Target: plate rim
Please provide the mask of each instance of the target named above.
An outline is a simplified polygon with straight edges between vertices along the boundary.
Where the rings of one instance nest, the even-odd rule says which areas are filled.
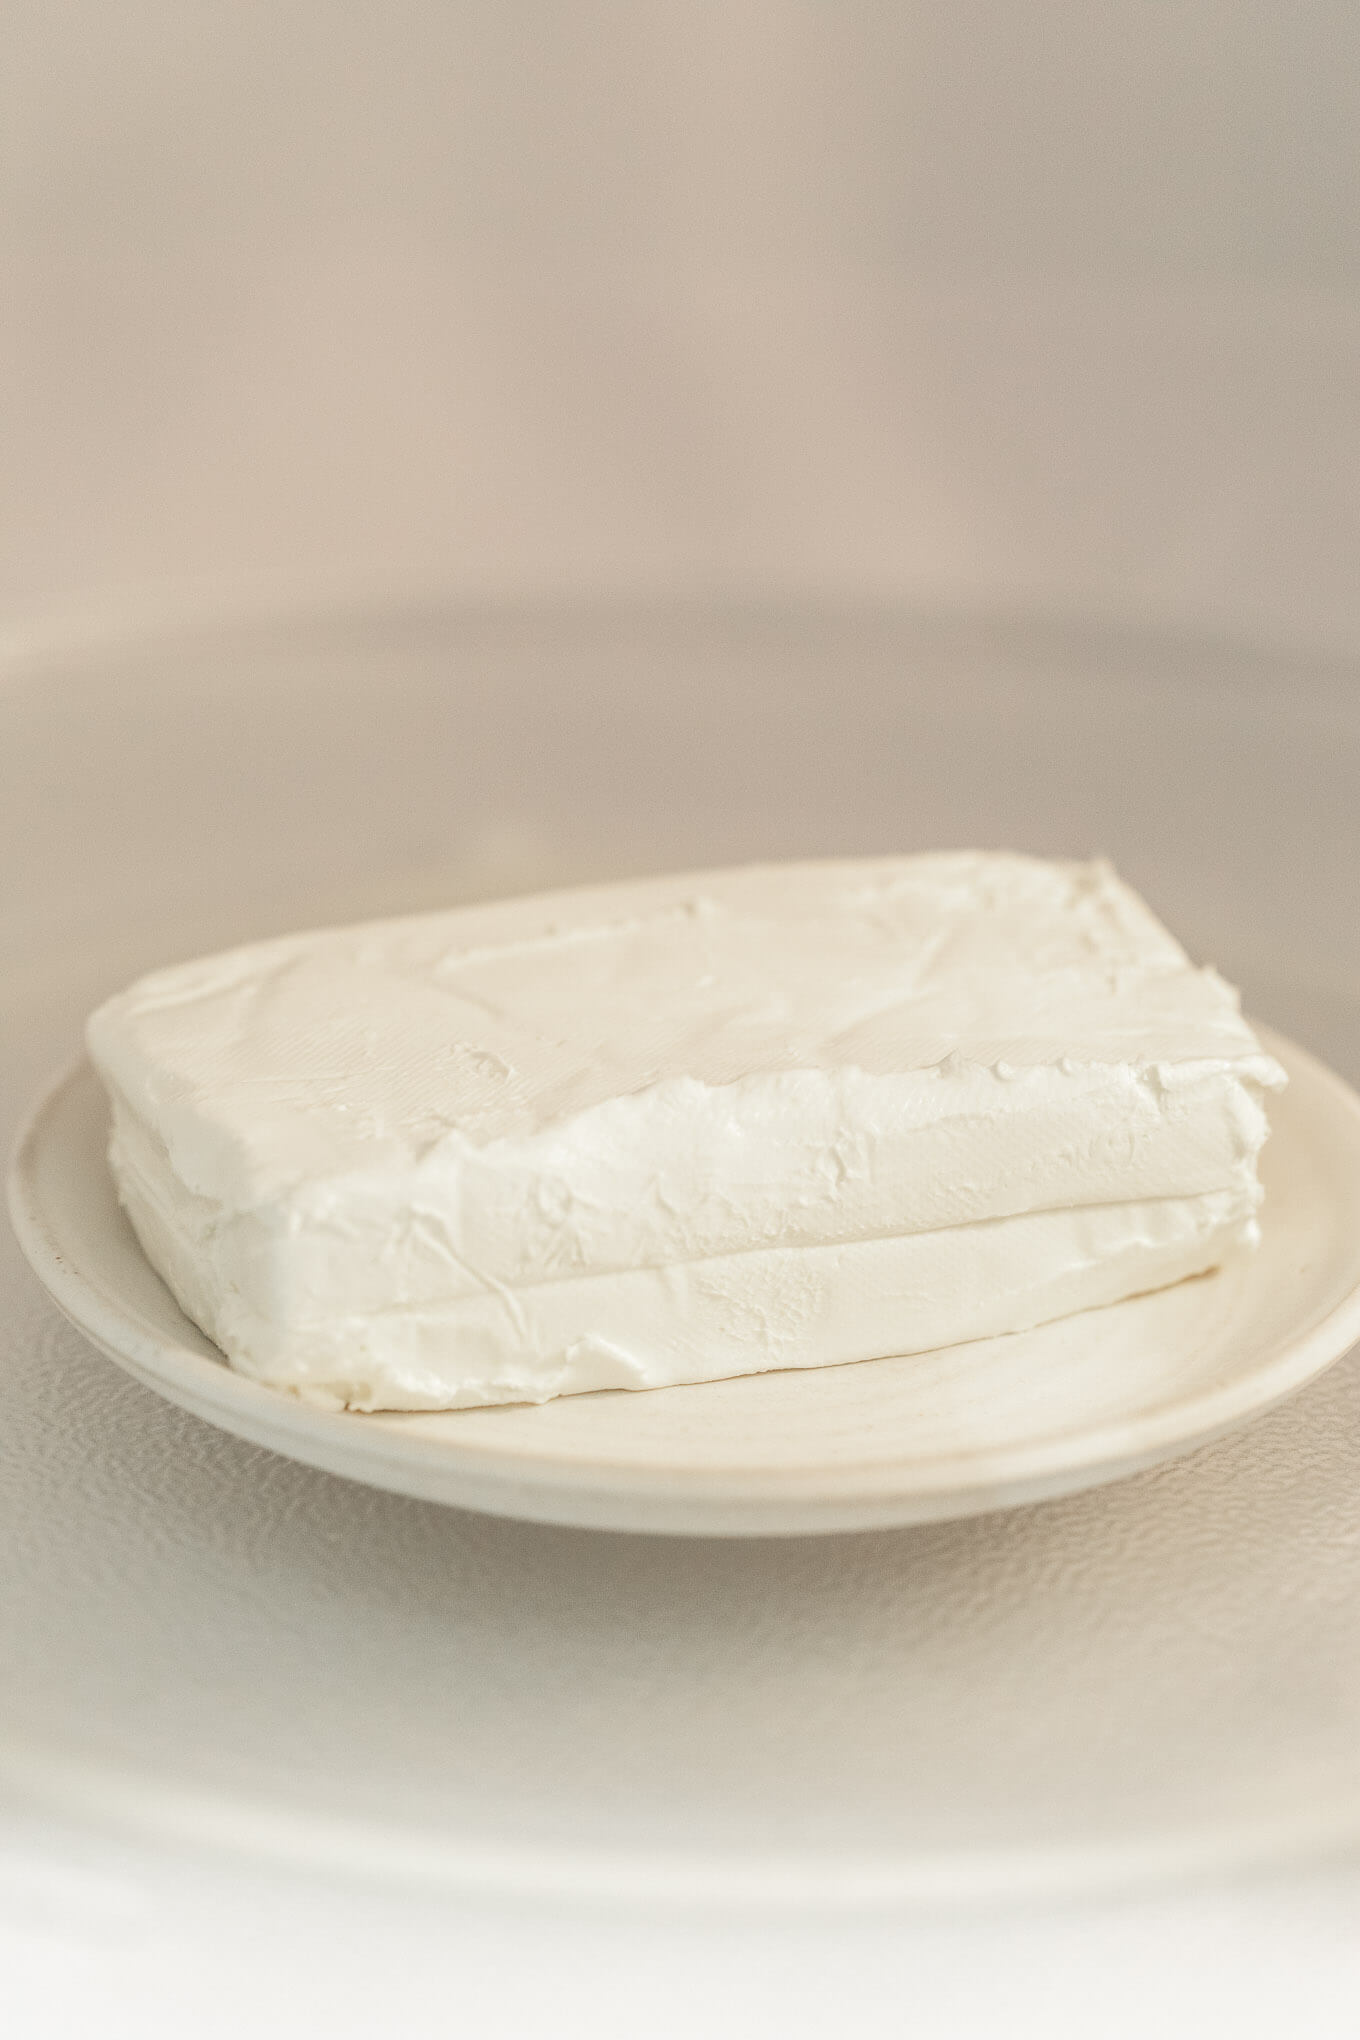
[[[99,1079],[83,1054],[46,1087],[20,1127],[6,1176],[10,1220],[25,1258],[52,1301],[78,1332],[144,1386],[226,1432],[327,1472],[424,1501],[559,1525],[658,1534],[745,1536],[823,1534],[955,1519],[1094,1488],[1198,1449],[1267,1411],[1322,1373],[1360,1339],[1360,1245],[1352,1286],[1323,1315],[1249,1373],[1130,1418],[1059,1432],[1027,1444],[911,1462],[899,1455],[841,1466],[645,1466],[532,1451],[508,1456],[463,1442],[400,1436],[401,1412],[321,1411],[143,1326],[99,1280],[69,1259],[44,1207],[37,1168],[50,1121],[71,1091]],[[1263,1045],[1333,1098],[1360,1148],[1360,1097],[1332,1068],[1275,1030],[1253,1022]]]

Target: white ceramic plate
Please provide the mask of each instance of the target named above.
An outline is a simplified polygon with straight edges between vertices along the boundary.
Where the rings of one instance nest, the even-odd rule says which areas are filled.
[[[232,1373],[216,1348],[184,1316],[142,1254],[116,1200],[105,1158],[106,1114],[101,1086],[83,1064],[45,1100],[21,1142],[9,1187],[14,1225],[37,1274],[75,1326],[138,1379],[212,1423],[307,1464],[416,1497],[532,1519],[593,1527],[695,1534],[791,1534],[893,1525],[972,1514],[1104,1483],[1195,1447],[1265,1410],[1318,1374],[1360,1337],[1360,1101],[1339,1078],[1295,1046],[1271,1037],[1292,1081],[1273,1111],[1262,1248],[1214,1275],[1024,1333],[919,1355],[646,1392],[597,1393],[542,1405],[415,1415],[326,1413]]]

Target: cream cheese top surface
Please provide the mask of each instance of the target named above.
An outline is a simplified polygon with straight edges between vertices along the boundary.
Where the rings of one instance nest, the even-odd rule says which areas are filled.
[[[279,1328],[337,1315],[441,1306],[458,1297],[749,1252],[891,1238],[1030,1212],[1227,1192],[1249,1216],[1265,1123],[1261,1092],[1281,1080],[1220,977],[1198,968],[1109,867],[964,852],[761,867],[639,881],[283,938],[154,973],[103,1006],[89,1024],[90,1049],[116,1100],[115,1168],[156,1202],[188,1253],[212,1260],[224,1291]]]

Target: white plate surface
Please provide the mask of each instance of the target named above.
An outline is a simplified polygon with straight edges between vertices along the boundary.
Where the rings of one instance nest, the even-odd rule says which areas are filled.
[[[1267,1409],[1319,1373],[1360,1337],[1360,1102],[1342,1081],[1292,1044],[1271,1038],[1292,1079],[1272,1110],[1262,1247],[1209,1276],[1020,1334],[904,1357],[643,1392],[610,1391],[528,1406],[414,1415],[327,1413],[234,1374],[149,1267],[117,1203],[105,1158],[107,1111],[95,1073],[84,1063],[42,1105],[20,1145],[9,1187],[13,1220],[32,1265],[62,1310],[84,1334],[144,1383],[218,1426],[305,1463],[413,1497],[572,1526],[693,1534],[798,1534],[888,1526],[974,1514],[1104,1483],[1195,1447]]]

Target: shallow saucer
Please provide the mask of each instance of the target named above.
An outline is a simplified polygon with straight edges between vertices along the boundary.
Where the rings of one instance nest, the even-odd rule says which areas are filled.
[[[183,1314],[144,1257],[118,1204],[105,1158],[107,1111],[101,1087],[87,1063],[68,1075],[39,1107],[18,1147],[8,1189],[14,1228],[38,1276],[75,1327],[143,1383],[215,1425],[302,1462],[413,1497],[524,1518],[589,1527],[693,1535],[792,1535],[890,1526],[973,1514],[1096,1486],[1192,1449],[1268,1409],[1321,1372],[1360,1338],[1360,1098],[1304,1050],[1260,1030],[1290,1072],[1291,1086],[1273,1105],[1261,1247],[1209,1276],[1022,1333],[913,1356],[638,1393],[619,1390],[528,1406],[414,1415],[325,1412],[237,1375]]]

